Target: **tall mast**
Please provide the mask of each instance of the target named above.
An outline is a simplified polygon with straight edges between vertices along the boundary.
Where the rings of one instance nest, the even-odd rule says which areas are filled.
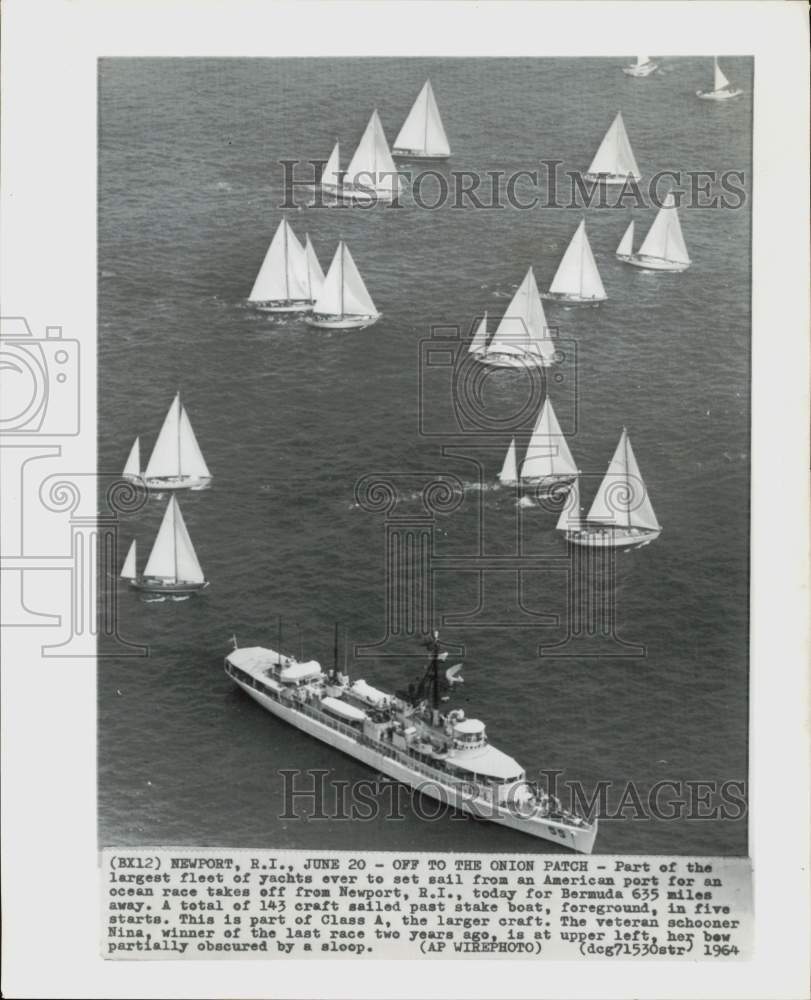
[[[173,495],[171,502],[173,505],[173,520],[172,524],[173,528],[173,546],[174,568],[174,580],[176,584],[178,580],[177,541],[177,507],[175,499]]]
[[[583,296],[583,283],[584,265],[585,243],[585,226],[583,229],[583,238],[581,239],[580,254],[579,288],[579,295],[581,299]]]
[[[178,408],[177,415],[177,450],[178,472],[178,478],[182,477],[181,441],[181,420],[182,404],[180,400],[180,394],[178,390],[177,397]]]
[[[344,262],[345,246],[342,240],[341,243],[340,270],[340,287],[341,291],[340,296],[340,317],[343,318],[344,312]]]
[[[629,497],[629,501],[626,507],[627,528],[631,528],[631,510],[630,505],[631,491],[629,490],[628,461],[628,440],[627,429],[623,427],[624,455],[624,462],[626,482],[625,485],[625,494]]]
[[[283,218],[284,248],[284,260],[285,280],[286,298],[290,300],[289,277],[288,252],[288,237],[287,220]]]
[[[432,633],[432,640],[430,644],[431,654],[431,662],[430,667],[431,671],[432,701],[433,708],[437,710],[439,703],[439,684],[438,667],[439,635],[438,630],[434,629]]]
[[[430,79],[426,84],[426,98],[425,107],[423,151],[427,153],[427,142],[428,120],[429,102],[431,94],[431,90]]]
[[[333,660],[333,670],[337,675],[338,669],[338,655],[339,633],[339,623],[336,621],[334,628]]]

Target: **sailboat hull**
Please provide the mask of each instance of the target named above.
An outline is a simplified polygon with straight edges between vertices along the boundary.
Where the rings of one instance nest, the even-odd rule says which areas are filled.
[[[541,294],[541,299],[558,302],[564,304],[574,304],[595,305],[607,300],[607,295],[587,297],[566,293],[558,293],[546,292]]]
[[[524,492],[531,493],[538,498],[553,498],[563,491],[568,489],[574,481],[575,475],[569,476],[548,476],[536,479],[521,478],[520,484]]]
[[[567,530],[565,534],[566,540],[572,544],[587,547],[606,548],[641,547],[658,538],[661,533],[661,529],[628,528],[608,526],[604,527],[584,527],[578,530]]]
[[[178,582],[147,578],[141,578],[127,581],[131,587],[142,592],[175,594],[194,593],[206,589],[209,585],[208,580],[200,583],[177,581]]]
[[[744,92],[740,89],[728,89],[730,90],[712,91],[696,91],[696,96],[703,100],[718,101],[725,101],[736,97]]]
[[[345,183],[339,190],[335,189],[336,197],[342,200],[367,204],[374,204],[378,203],[391,204],[399,198],[401,193],[400,189],[392,190],[391,188],[377,189],[353,185]]]
[[[596,174],[588,172],[583,175],[585,179],[594,182],[609,185],[623,185],[629,182],[637,182],[641,179],[641,175],[631,174],[625,174],[621,175],[611,174]]]
[[[647,63],[640,66],[635,65],[631,66],[623,67],[622,70],[625,75],[638,78],[646,77],[653,73],[658,68],[658,64],[654,63]]]
[[[679,262],[665,259],[638,254],[632,255],[617,255],[619,259],[631,265],[642,269],[678,273],[682,272],[689,268],[690,263]]]
[[[398,148],[392,148],[392,157],[409,160],[432,161],[438,162],[450,160],[450,153],[446,154],[440,153],[433,153],[423,150],[414,150]]]
[[[137,480],[145,485],[148,490],[158,492],[188,489],[196,491],[208,488],[211,482],[211,477],[181,477],[157,477],[145,478]]]
[[[544,368],[549,367],[554,363],[553,359],[548,361],[537,355],[526,354],[522,355],[502,354],[476,352],[470,354],[480,363],[493,367],[519,369],[525,370],[529,368]]]
[[[325,329],[362,329],[372,325],[377,322],[381,314],[362,316],[336,316],[321,314],[312,314],[305,317],[305,321],[308,325]]]
[[[313,305],[313,300],[282,300],[278,301],[250,302],[256,310],[264,312],[278,314],[306,312],[311,310]]]

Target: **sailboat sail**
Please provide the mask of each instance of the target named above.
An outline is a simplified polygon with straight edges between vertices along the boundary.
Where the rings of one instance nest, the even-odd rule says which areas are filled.
[[[573,475],[577,473],[577,468],[552,406],[551,400],[547,399],[544,403],[534,429],[521,470],[521,479],[538,479],[553,476]]]
[[[623,429],[619,443],[588,514],[588,520],[615,526],[661,530],[657,520],[628,437],[627,430]]]
[[[306,290],[303,284],[301,262],[303,255],[303,247],[293,232],[286,219],[282,219],[274,235],[249,296],[249,301],[255,302],[289,300],[301,300],[306,298]]]
[[[137,576],[137,561],[136,557],[137,551],[135,538],[132,540],[120,574],[121,578],[127,580],[135,580]]]
[[[123,476],[127,478],[137,478],[141,476],[140,467],[140,445],[139,438],[136,437],[129,454],[123,472]]]
[[[616,250],[616,255],[621,256],[630,256],[633,252],[634,221],[631,221],[628,226]]]
[[[568,531],[577,531],[581,529],[580,510],[580,500],[579,479],[575,477],[567,493],[565,502],[556,525],[557,530]]]
[[[418,152],[423,156],[446,157],[450,155],[450,148],[430,81],[426,81],[394,142],[394,149]]]
[[[518,482],[515,439],[513,438],[511,442],[501,470],[498,476],[499,480],[505,484],[512,484]]]
[[[323,271],[310,239],[309,234],[306,234],[304,253],[305,257],[306,275],[305,287],[306,287],[308,300],[314,301],[321,293],[325,279]]]
[[[332,189],[340,187],[340,146],[337,140],[325,165],[322,175],[321,182],[322,186]]]
[[[588,239],[585,228],[585,222],[581,221],[560,263],[550,288],[550,293],[576,296],[582,298],[605,299],[606,295]]]
[[[210,478],[211,475],[203,456],[192,427],[185,407],[181,405],[180,412],[180,463],[182,475],[197,478]]]
[[[645,55],[638,55],[636,58],[636,67],[638,68],[646,65],[649,61],[649,56]]]
[[[676,204],[672,192],[668,192],[656,217],[639,251],[640,256],[645,256],[673,261],[679,263],[689,264],[690,260],[681,229]]]
[[[203,583],[204,577],[176,499],[172,497],[167,507],[157,536],[144,571],[144,576],[176,582]]]
[[[605,175],[617,177],[630,177],[637,181],[642,178],[629,141],[622,117],[619,111],[612,124],[609,128],[589,168],[588,173],[594,175]]]
[[[720,68],[718,63],[717,56],[714,59],[714,90],[719,91],[730,87],[730,82]]]
[[[400,180],[376,109],[372,115],[364,133],[346,171],[345,183],[381,195],[395,196],[400,190]]]
[[[177,577],[179,581],[191,583],[203,583],[205,578],[183,518],[181,510],[176,501],[172,498],[175,504],[175,538]]]
[[[337,248],[319,296],[314,305],[314,313],[341,316],[354,315],[365,316],[378,314],[375,305],[355,264],[348,247],[341,240]]]
[[[177,394],[171,404],[163,423],[149,460],[145,473],[145,478],[165,478],[181,475],[180,440],[180,411],[181,407],[179,394]]]
[[[555,352],[554,346],[549,337],[547,323],[533,270],[530,266],[522,283],[516,292],[499,324],[488,348],[488,352],[522,355],[533,352],[544,359],[551,359]]]
[[[468,349],[468,353],[473,354],[486,352],[487,346],[487,314],[486,311],[478,326]]]

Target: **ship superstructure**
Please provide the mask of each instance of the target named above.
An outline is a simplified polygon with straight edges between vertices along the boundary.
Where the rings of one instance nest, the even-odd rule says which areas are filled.
[[[431,653],[429,665],[419,684],[411,686],[408,696],[387,694],[360,680],[353,681],[336,667],[325,672],[316,660],[302,661],[265,647],[235,648],[225,659],[225,672],[258,704],[301,730],[426,795],[477,816],[585,853],[591,853],[598,826],[562,808],[559,802],[530,781],[521,765],[489,742],[483,721],[466,717],[461,708],[440,712],[442,686],[460,683],[454,666],[441,678],[439,644],[436,632],[428,644]]]

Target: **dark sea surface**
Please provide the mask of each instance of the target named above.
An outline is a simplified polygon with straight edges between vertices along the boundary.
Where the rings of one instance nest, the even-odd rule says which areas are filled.
[[[734,57],[721,62],[745,96],[724,106],[698,101],[693,92],[711,84],[710,59],[672,59],[650,79],[626,79],[617,60],[104,60],[100,68],[99,283],[100,470],[119,473],[137,433],[144,464],[173,395],[179,388],[215,481],[209,491],[179,494],[180,505],[211,587],[193,599],[154,601],[118,585],[120,633],[150,648],[149,658],[107,657],[99,666],[99,815],[101,844],[527,852],[556,850],[551,844],[465,818],[420,819],[406,802],[401,819],[284,821],[280,768],[327,768],[335,780],[374,779],[375,773],[269,715],[233,686],[221,669],[234,632],[242,645],[275,645],[278,615],[284,616],[284,648],[331,664],[333,622],[347,628],[350,673],[389,690],[420,674],[424,661],[414,639],[386,639],[386,515],[359,506],[354,484],[371,473],[394,478],[403,495],[391,517],[420,519],[420,485],[441,473],[457,477],[465,489],[455,510],[435,515],[435,614],[470,621],[442,627],[442,640],[465,646],[465,682],[453,702],[487,723],[490,739],[534,774],[551,768],[588,789],[609,780],[614,808],[631,781],[644,798],[657,781],[747,781],[750,275],[750,211],[684,207],[679,214],[693,265],[683,275],[648,274],[617,262],[613,252],[631,216],[637,220],[637,247],[655,214],[655,208],[420,209],[406,196],[400,209],[293,209],[286,214],[301,239],[308,230],[325,271],[339,237],[345,238],[383,318],[369,330],[331,333],[257,314],[244,303],[282,211],[282,159],[325,159],[338,136],[345,166],[375,106],[391,143],[427,75],[432,81],[454,155],[439,171],[533,171],[542,159],[562,160],[561,170],[584,170],[619,108],[645,180],[660,170],[741,170],[750,186],[752,61]],[[512,434],[523,444],[536,412],[517,415],[531,388],[521,374],[500,371],[485,381],[484,404],[495,431],[461,436],[450,423],[451,369],[420,370],[421,344],[436,325],[459,327],[464,338],[485,309],[497,320],[530,264],[545,289],[582,215],[610,301],[597,308],[545,307],[568,353],[549,391],[583,475],[583,504],[589,504],[625,425],[664,533],[645,549],[616,555],[616,636],[647,654],[616,656],[617,643],[564,646],[568,656],[538,656],[538,648],[566,640],[567,548],[555,530],[556,515],[538,506],[517,508],[514,491],[493,486]],[[603,819],[595,850],[604,853],[745,854],[746,819],[635,819],[630,807],[624,819]],[[119,559],[136,536],[143,566],[168,498],[153,495],[139,512],[121,521]],[[510,556],[519,537],[526,568],[519,610],[514,570],[479,577],[477,555]],[[352,646],[378,644],[379,655],[353,658]]]

